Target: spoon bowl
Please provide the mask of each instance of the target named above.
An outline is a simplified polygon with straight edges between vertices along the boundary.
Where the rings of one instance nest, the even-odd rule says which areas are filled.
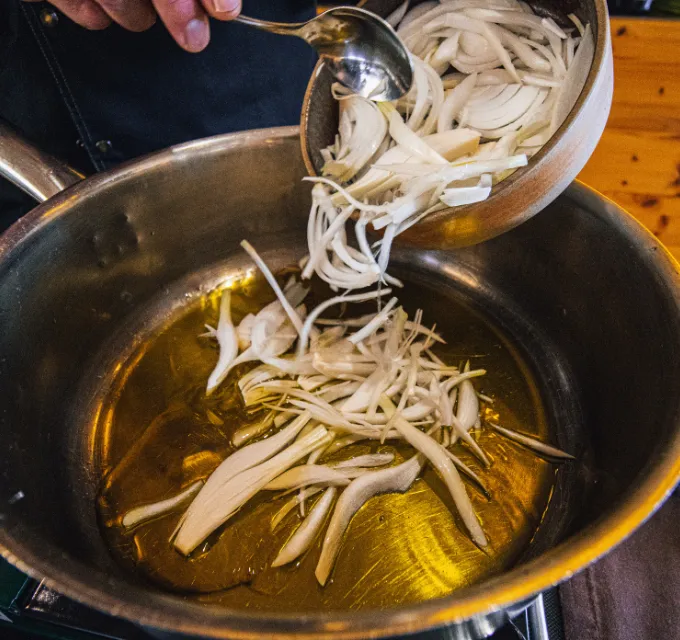
[[[409,53],[389,24],[381,18],[367,10],[351,7],[337,7],[324,12],[308,22],[287,24],[262,21],[241,15],[237,21],[269,32],[300,37],[316,50],[325,66],[334,78],[353,93],[374,101],[391,101],[399,98],[410,90],[413,79],[413,70]]]

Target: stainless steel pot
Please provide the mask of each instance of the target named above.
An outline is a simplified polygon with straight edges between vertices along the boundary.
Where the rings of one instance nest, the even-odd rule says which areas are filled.
[[[383,611],[280,615],[209,609],[143,584],[120,569],[109,555],[98,530],[94,502],[99,480],[95,441],[80,411],[91,399],[76,392],[113,335],[165,299],[163,309],[173,309],[226,264],[244,263],[237,242],[247,237],[276,262],[303,250],[309,190],[299,179],[305,174],[296,127],[226,135],[181,145],[77,183],[58,194],[78,177],[18,141],[6,130],[0,131],[1,170],[44,202],[0,238],[0,423],[3,439],[0,469],[0,551],[11,563],[73,599],[161,632],[220,638],[357,638],[396,635],[448,624],[455,638],[481,638],[506,620],[508,608],[565,579],[606,553],[647,519],[675,486],[680,474],[680,269],[658,241],[622,210],[583,185],[575,184],[537,217],[497,239],[455,252],[400,250],[394,256],[397,272],[442,295],[461,298],[490,315],[523,346],[541,382],[541,392],[557,427],[557,442],[579,456],[571,471],[562,475],[545,520],[552,522],[515,569],[442,599]]]

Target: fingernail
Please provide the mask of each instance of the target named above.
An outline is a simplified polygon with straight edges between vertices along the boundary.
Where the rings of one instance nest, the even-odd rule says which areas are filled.
[[[213,0],[214,10],[219,13],[232,13],[237,12],[240,8],[241,4],[241,0]]]
[[[100,30],[106,28],[111,24],[111,20],[107,14],[96,5],[86,5],[83,9],[81,14],[86,18],[87,24],[87,28],[93,30]]]
[[[193,19],[186,25],[185,32],[186,46],[191,51],[197,52],[202,50],[207,44],[209,40],[209,27],[206,20]]]

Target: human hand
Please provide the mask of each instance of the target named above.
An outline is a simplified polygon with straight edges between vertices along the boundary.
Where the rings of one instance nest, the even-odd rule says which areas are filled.
[[[106,28],[112,21],[131,31],[140,32],[149,28],[160,18],[172,36],[182,48],[190,52],[199,52],[207,46],[210,38],[209,16],[221,20],[232,20],[239,15],[241,8],[241,0],[48,0],[51,4],[78,24],[88,29],[99,30]],[[32,3],[39,0],[23,0]]]

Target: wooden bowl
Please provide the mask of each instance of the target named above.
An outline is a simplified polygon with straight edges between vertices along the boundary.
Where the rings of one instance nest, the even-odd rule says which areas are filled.
[[[517,171],[494,187],[491,197],[481,203],[446,209],[431,215],[399,236],[399,243],[425,248],[440,249],[472,245],[494,237],[511,229],[535,215],[550,203],[573,181],[593,152],[605,127],[611,105],[613,90],[613,70],[609,21],[606,0],[570,0],[555,2],[530,3],[536,14],[550,16],[562,23],[564,14],[573,12],[592,26],[595,43],[594,59],[583,89],[573,108],[559,129],[537,154],[531,158],[528,166]],[[303,159],[309,175],[318,175],[323,164],[319,150],[332,143],[338,127],[338,109],[330,91],[332,78],[322,63],[318,63],[309,82],[304,99],[301,118],[301,140]],[[366,0],[359,5],[384,17],[390,14],[403,0]]]

